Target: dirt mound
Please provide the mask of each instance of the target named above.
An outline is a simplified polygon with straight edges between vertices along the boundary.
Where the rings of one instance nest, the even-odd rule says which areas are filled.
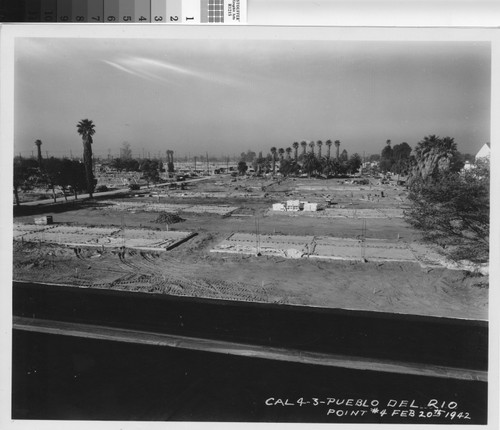
[[[186,220],[182,218],[176,214],[173,213],[161,212],[156,219],[151,222],[165,224],[173,224],[185,221]]]

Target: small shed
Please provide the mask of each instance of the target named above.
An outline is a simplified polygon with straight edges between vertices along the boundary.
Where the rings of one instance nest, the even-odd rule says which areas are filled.
[[[309,203],[309,202],[304,204],[304,211],[317,211],[318,209],[318,203]]]
[[[53,223],[53,217],[51,216],[41,216],[43,217],[38,217],[34,219],[34,223],[37,225],[49,225]]]
[[[286,203],[286,207],[287,211],[299,211],[301,208],[301,204],[299,200],[288,200]]]

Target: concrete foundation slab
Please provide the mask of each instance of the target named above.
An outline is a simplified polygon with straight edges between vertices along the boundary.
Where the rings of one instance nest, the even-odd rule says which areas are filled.
[[[191,232],[173,231],[163,231],[140,229],[126,229],[99,227],[71,226],[55,226],[49,229],[43,229],[36,231],[29,226],[25,227],[17,225],[18,231],[21,232],[26,228],[28,232],[16,235],[14,239],[35,242],[53,243],[67,246],[84,247],[93,247],[116,248],[123,247],[140,250],[161,251],[169,250],[195,235]]]
[[[104,203],[110,204],[105,209],[111,209],[131,211],[160,212],[164,212],[177,213],[181,212],[202,213],[215,214],[225,216],[238,209],[238,207],[234,207],[222,205],[200,205],[178,204],[157,203],[133,202],[126,201],[124,202],[109,201]]]
[[[284,212],[269,210],[266,215],[304,216],[308,216],[332,218],[341,218],[364,219],[378,219],[403,218],[403,209],[371,209],[337,208],[325,208],[324,210],[316,212],[314,211],[304,211],[296,212],[286,211]]]
[[[427,266],[432,264],[442,266],[442,258],[437,254],[430,251],[425,252],[424,247],[420,245],[413,248],[403,242],[378,239],[368,239],[362,240],[347,238],[320,236],[262,235],[243,233],[234,233],[214,248],[210,252],[233,253],[238,253],[254,255],[258,253],[262,255],[277,256],[285,258],[312,258],[334,260],[400,261],[405,262],[412,262]]]
[[[13,235],[14,239],[19,238],[26,235],[30,233],[34,233],[39,232],[53,228],[54,228],[54,225],[46,225],[26,224],[14,223],[13,228]]]
[[[196,205],[187,207],[183,210],[184,212],[197,213],[205,213],[221,215],[227,215],[234,211],[238,209],[238,207],[224,206]]]

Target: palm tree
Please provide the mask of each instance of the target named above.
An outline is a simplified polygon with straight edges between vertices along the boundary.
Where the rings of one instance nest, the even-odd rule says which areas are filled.
[[[335,143],[336,151],[336,159],[339,160],[339,152],[340,142],[339,140],[335,140],[334,145]]]
[[[38,139],[35,142],[36,147],[37,145],[37,155],[38,165],[39,169],[42,169],[42,160],[41,149],[42,141]]]
[[[287,155],[287,159],[289,160],[291,159],[291,155],[292,149],[291,147],[287,147],[285,150]]]
[[[174,151],[172,150],[168,150],[166,151],[167,159],[167,169],[168,173],[174,173],[175,169],[174,165],[174,161],[173,157]]]
[[[329,138],[325,143],[328,149],[327,150],[327,154],[326,158],[329,159],[330,159],[330,155],[331,151],[332,142]]]
[[[387,172],[392,171],[392,167],[394,163],[393,149],[391,147],[391,142],[392,141],[388,140],[386,142],[386,146],[382,149],[380,160],[379,167],[383,172]]]
[[[335,159],[326,158],[323,164],[323,173],[328,176],[336,176],[341,170],[341,166],[339,161]]]
[[[318,140],[316,143],[316,144],[318,148],[318,159],[321,159],[321,152],[322,144],[323,144],[321,140]]]
[[[307,153],[304,159],[303,165],[303,169],[307,172],[309,179],[313,173],[318,170],[321,166],[319,162],[316,158],[313,152],[308,152],[310,153]]]
[[[95,126],[91,120],[85,119],[80,121],[77,125],[77,131],[82,137],[84,152],[83,156],[86,175],[87,191],[91,199],[93,196],[93,191],[95,186],[95,182],[93,173],[92,158],[92,146],[93,141],[92,137],[95,133]]]
[[[280,161],[283,161],[283,159],[285,151],[283,148],[279,148],[278,153],[279,153]]]
[[[275,170],[276,154],[277,151],[276,147],[271,147],[270,151],[272,155],[272,169],[273,175],[275,174]]]
[[[310,141],[308,145],[311,149],[311,154],[315,155],[314,154],[314,148],[315,144],[314,141]]]
[[[450,168],[452,159],[457,151],[457,146],[453,138],[449,137],[441,138],[435,135],[425,136],[425,138],[419,142],[415,148],[415,163],[414,170],[412,173],[413,176],[420,176],[423,180],[432,175],[437,171],[447,170]]]
[[[306,154],[307,142],[302,140],[300,144],[303,150],[302,154],[303,158]]]
[[[294,154],[295,162],[297,162],[298,156],[298,150],[299,144],[298,142],[294,142],[292,146],[293,146],[294,150]]]

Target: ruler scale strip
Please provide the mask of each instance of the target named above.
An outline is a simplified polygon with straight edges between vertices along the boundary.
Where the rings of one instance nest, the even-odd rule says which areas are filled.
[[[104,0],[87,0],[87,21],[93,23],[104,22]]]
[[[200,4],[199,0],[182,0],[182,23],[186,24],[193,23],[200,23]]]
[[[135,0],[134,9],[134,18],[135,16],[134,22],[141,23],[151,22],[151,0]]]
[[[223,23],[224,21],[224,1],[222,0],[208,0],[208,22],[213,23]]]
[[[71,22],[72,12],[72,0],[57,0],[57,22],[59,22],[66,23]]]
[[[104,22],[111,23],[119,22],[120,9],[119,6],[119,0],[104,0]]]
[[[118,21],[121,22],[129,23],[134,22],[135,19],[134,0],[120,0],[119,3],[119,17]]]
[[[25,17],[24,15],[25,22],[40,22],[41,20],[41,1],[39,0],[25,0]]]
[[[71,3],[71,22],[88,22],[88,6],[87,1],[83,0],[72,0]]]
[[[167,3],[167,23],[181,23],[182,21],[182,0],[168,0]]]
[[[98,22],[111,23],[121,23],[194,24],[236,24],[246,22],[246,14],[247,0],[25,0],[19,3],[17,7],[7,7],[5,3],[8,0],[0,0],[0,22],[85,23],[94,23]]]
[[[41,21],[44,22],[49,23],[53,23],[57,21],[57,0],[42,0],[41,3]]]
[[[156,23],[166,23],[167,21],[167,0],[151,0],[151,22]]]

